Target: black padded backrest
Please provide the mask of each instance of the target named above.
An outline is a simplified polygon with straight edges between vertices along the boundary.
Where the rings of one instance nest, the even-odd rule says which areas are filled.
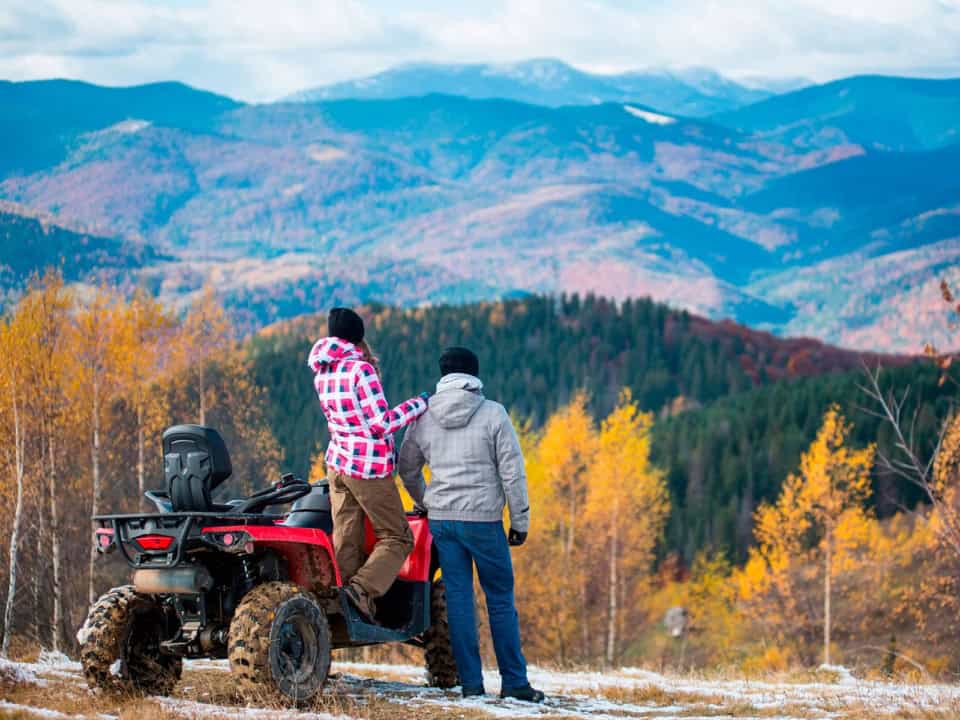
[[[197,425],[179,425],[168,428],[163,434],[164,472],[173,512],[207,512],[215,510],[211,492],[231,475],[232,467],[226,445],[217,431],[211,428]]]

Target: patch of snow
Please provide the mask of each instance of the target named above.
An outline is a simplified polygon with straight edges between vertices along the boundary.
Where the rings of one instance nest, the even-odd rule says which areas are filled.
[[[136,133],[150,126],[151,122],[140,119],[129,119],[117,123],[107,128],[107,130],[119,133],[128,134]]]
[[[329,145],[322,145],[314,144],[307,147],[306,151],[307,157],[315,162],[322,163],[328,162],[340,159],[347,156],[347,152],[341,148]]]
[[[624,105],[624,110],[631,115],[652,124],[661,125],[669,125],[675,123],[676,119],[670,116],[649,111],[629,105]]]
[[[0,700],[0,710],[10,710],[8,711],[27,714],[42,718],[61,719],[83,719],[83,715],[72,715],[49,709],[9,702],[4,700]]]
[[[24,664],[10,661],[0,657],[0,677],[11,682],[33,684],[38,684],[39,680],[34,672],[28,669]]]
[[[111,665],[109,669],[110,674],[115,677],[121,677],[123,665],[122,660],[118,657]]]
[[[836,684],[855,684],[856,680],[849,669],[843,666],[830,664],[830,665],[823,663],[817,669],[817,673],[824,672],[836,675],[838,679]]]
[[[67,671],[79,671],[83,668],[80,663],[72,660],[62,652],[49,650],[42,650],[39,655],[36,665],[46,668]]]
[[[157,702],[169,711],[187,718],[222,717],[226,714],[233,718],[244,718],[262,720],[352,720],[349,716],[318,712],[300,712],[285,710],[249,707],[245,708],[217,705],[176,698],[153,696],[151,699]]]

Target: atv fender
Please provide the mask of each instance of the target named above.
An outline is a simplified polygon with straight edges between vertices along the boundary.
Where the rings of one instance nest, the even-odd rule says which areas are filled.
[[[279,525],[239,525],[235,526],[218,526],[203,528],[204,537],[232,533],[243,539],[243,543],[250,542],[257,548],[268,548],[274,550],[286,561],[291,581],[304,588],[329,587],[338,587],[342,585],[340,573],[335,561],[334,550],[329,536],[321,530],[312,528],[286,527]]]

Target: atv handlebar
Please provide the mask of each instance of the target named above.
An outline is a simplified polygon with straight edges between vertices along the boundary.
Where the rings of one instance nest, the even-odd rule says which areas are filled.
[[[236,506],[236,512],[241,514],[257,512],[271,505],[285,504],[296,500],[310,493],[312,487],[309,482],[305,481],[290,474],[285,474],[278,482],[251,495]]]

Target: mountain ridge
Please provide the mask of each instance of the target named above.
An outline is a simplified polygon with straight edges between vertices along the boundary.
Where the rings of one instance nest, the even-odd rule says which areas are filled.
[[[100,235],[147,243],[167,259],[129,268],[129,282],[144,284],[178,307],[211,281],[247,329],[337,303],[383,302],[408,306],[574,291],[620,298],[650,296],[713,318],[730,317],[769,331],[807,334],[868,349],[916,350],[915,334],[931,334],[939,320],[921,282],[933,288],[960,247],[953,198],[952,147],[934,147],[922,155],[878,149],[872,126],[861,127],[860,144],[816,115],[809,125],[820,144],[724,126],[716,117],[690,118],[633,102],[551,107],[503,99],[480,100],[440,94],[411,98],[246,105],[184,86],[149,86],[132,94],[141,100],[90,109],[106,90],[79,84],[41,86],[78,106],[54,116],[62,101],[25,102],[10,107],[3,121],[52,141],[57,152],[34,158],[31,172],[0,167],[0,199],[43,212],[65,227],[93,228]],[[908,257],[910,271],[883,285],[862,281],[863,263],[888,268],[895,257]],[[927,308],[920,325],[886,320],[883,308],[907,308],[912,302]],[[0,134],[0,152],[31,146],[21,136]],[[829,283],[821,272],[861,277],[857,284]],[[171,91],[180,101],[157,110]],[[918,122],[918,110],[907,107],[905,116]],[[890,95],[891,113],[903,104]],[[936,129],[950,125],[937,113]],[[52,115],[33,128],[34,116]]]
[[[695,116],[707,114],[753,102],[769,95],[765,90],[747,87],[705,68],[635,70],[614,74],[590,73],[553,58],[536,58],[512,63],[409,63],[393,67],[366,77],[303,90],[286,97],[287,101],[309,102],[336,99],[391,99],[420,96],[438,92],[459,95],[476,99],[503,98],[550,106],[594,104],[604,102],[635,102],[651,106],[662,112]]]

